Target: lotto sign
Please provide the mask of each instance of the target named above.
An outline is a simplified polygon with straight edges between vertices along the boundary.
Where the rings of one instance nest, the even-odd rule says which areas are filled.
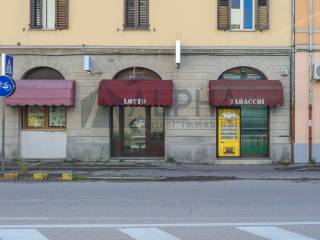
[[[13,77],[13,56],[6,54],[2,54],[2,75],[7,75],[5,76]]]
[[[12,95],[14,93],[15,89],[15,83],[10,77],[6,76],[0,76],[0,97],[8,97]]]

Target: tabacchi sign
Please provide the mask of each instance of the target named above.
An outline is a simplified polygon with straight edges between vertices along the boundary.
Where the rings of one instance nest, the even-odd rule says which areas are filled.
[[[140,98],[134,99],[129,98],[131,99],[129,99],[125,98],[124,100],[124,104],[127,105],[145,105],[147,103],[146,99],[138,99]]]
[[[230,99],[230,101],[231,105],[265,105],[265,99],[253,98],[244,99],[242,98],[234,98]]]

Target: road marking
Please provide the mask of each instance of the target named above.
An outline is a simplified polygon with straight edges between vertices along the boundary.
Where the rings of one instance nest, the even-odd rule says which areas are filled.
[[[44,224],[22,225],[23,224],[17,225],[0,225],[0,229],[24,229],[47,228],[151,228],[174,227],[231,227],[264,226],[293,226],[302,225],[300,226],[309,225],[320,225],[320,221],[310,221],[306,222],[277,222],[245,223],[187,223],[180,223],[146,224]]]
[[[199,220],[205,221],[203,220],[210,221],[218,221],[233,220],[237,219],[237,221],[244,220],[248,221],[257,220],[277,221],[297,220],[297,219],[301,221],[303,219],[306,221],[318,221],[319,219],[320,218],[304,217],[249,217],[235,217],[231,218],[223,217],[0,217],[0,221],[13,220],[33,220],[31,221],[38,220],[40,221],[45,220],[100,220],[129,220],[127,219],[134,220],[170,220],[174,219],[185,220],[193,220],[201,221]]]
[[[0,217],[0,221],[16,220],[24,220],[22,221],[28,220],[26,221],[31,220],[29,221],[39,220],[43,221],[44,220],[53,220],[53,218],[45,217],[40,217],[42,218],[36,217],[9,217],[11,218],[7,217]]]
[[[171,235],[156,228],[121,228],[120,231],[128,235],[132,238],[136,240],[151,240],[149,239],[156,240],[181,240]]]
[[[34,229],[0,229],[0,239],[3,240],[27,240],[48,240],[47,238],[43,236],[40,232]]]
[[[237,228],[241,230],[255,235],[261,237],[271,240],[317,240],[312,238],[311,238],[292,232],[276,227],[271,226],[267,227],[239,227]]]

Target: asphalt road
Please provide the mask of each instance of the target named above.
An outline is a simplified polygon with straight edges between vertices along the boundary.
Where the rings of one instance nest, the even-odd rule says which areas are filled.
[[[320,240],[320,181],[273,181],[237,180],[235,181],[201,182],[145,182],[127,183],[107,182],[37,183],[0,183],[0,240],[7,240],[98,240],[205,240],[239,240],[244,239],[261,240],[265,239],[278,240]]]

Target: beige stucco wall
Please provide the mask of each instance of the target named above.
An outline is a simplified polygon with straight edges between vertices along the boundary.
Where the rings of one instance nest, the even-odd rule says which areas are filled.
[[[319,82],[315,82],[314,84],[313,82],[313,134],[312,136],[314,145],[315,144],[320,144],[320,108],[318,107],[320,102],[320,84]],[[317,62],[320,62],[320,56],[318,53],[315,58]]]
[[[296,65],[295,80],[296,78],[295,95],[296,99],[295,104],[295,143],[308,143],[308,128],[309,112],[308,108],[309,104],[308,93],[308,83],[309,75],[308,54],[306,53],[297,53],[296,56]]]
[[[298,52],[296,55],[296,70],[295,77],[296,81],[295,94],[295,149],[295,158],[296,162],[309,162],[309,155],[308,151],[309,147],[309,54],[306,52]],[[312,151],[312,155],[310,159],[312,159],[318,162],[320,161],[320,110],[318,107],[320,100],[320,81],[313,81],[312,86]],[[313,53],[313,63],[320,63],[320,53],[316,52],[317,53]]]
[[[309,84],[310,80],[309,71],[309,55],[308,51],[309,37],[309,20],[310,10],[309,1],[296,0],[296,47],[297,51],[296,55],[295,74],[295,142],[295,161],[303,163],[313,160],[320,163],[320,111],[318,107],[320,100],[320,83],[317,81],[313,81],[312,86],[312,136],[312,156],[310,155],[309,148]],[[320,46],[320,23],[319,19],[320,13],[320,2],[315,0],[313,2],[313,22],[312,27],[313,31],[312,38],[313,49],[314,51],[312,60],[314,64],[320,64],[320,54],[318,50]]]
[[[70,29],[61,31],[29,31],[29,0],[23,0],[0,1],[0,8],[6,10],[1,13],[0,27],[1,31],[0,45],[15,45],[19,43],[23,45],[88,45],[147,46],[170,46],[175,44],[175,40],[180,39],[183,45],[187,46],[290,46],[291,28],[291,0],[270,1],[270,30],[262,32],[226,32],[217,30],[217,0],[203,0],[199,1],[183,0],[150,0],[150,31],[123,31],[123,15],[124,9],[123,0],[70,0]]]
[[[308,34],[309,28],[309,1],[300,0],[296,0],[296,44],[298,45],[303,44],[301,45],[308,44],[309,40],[309,32]],[[313,31],[314,29],[313,38],[313,43],[316,44],[320,44],[320,31],[319,33],[320,25],[319,17],[320,15],[320,1],[313,0]]]

